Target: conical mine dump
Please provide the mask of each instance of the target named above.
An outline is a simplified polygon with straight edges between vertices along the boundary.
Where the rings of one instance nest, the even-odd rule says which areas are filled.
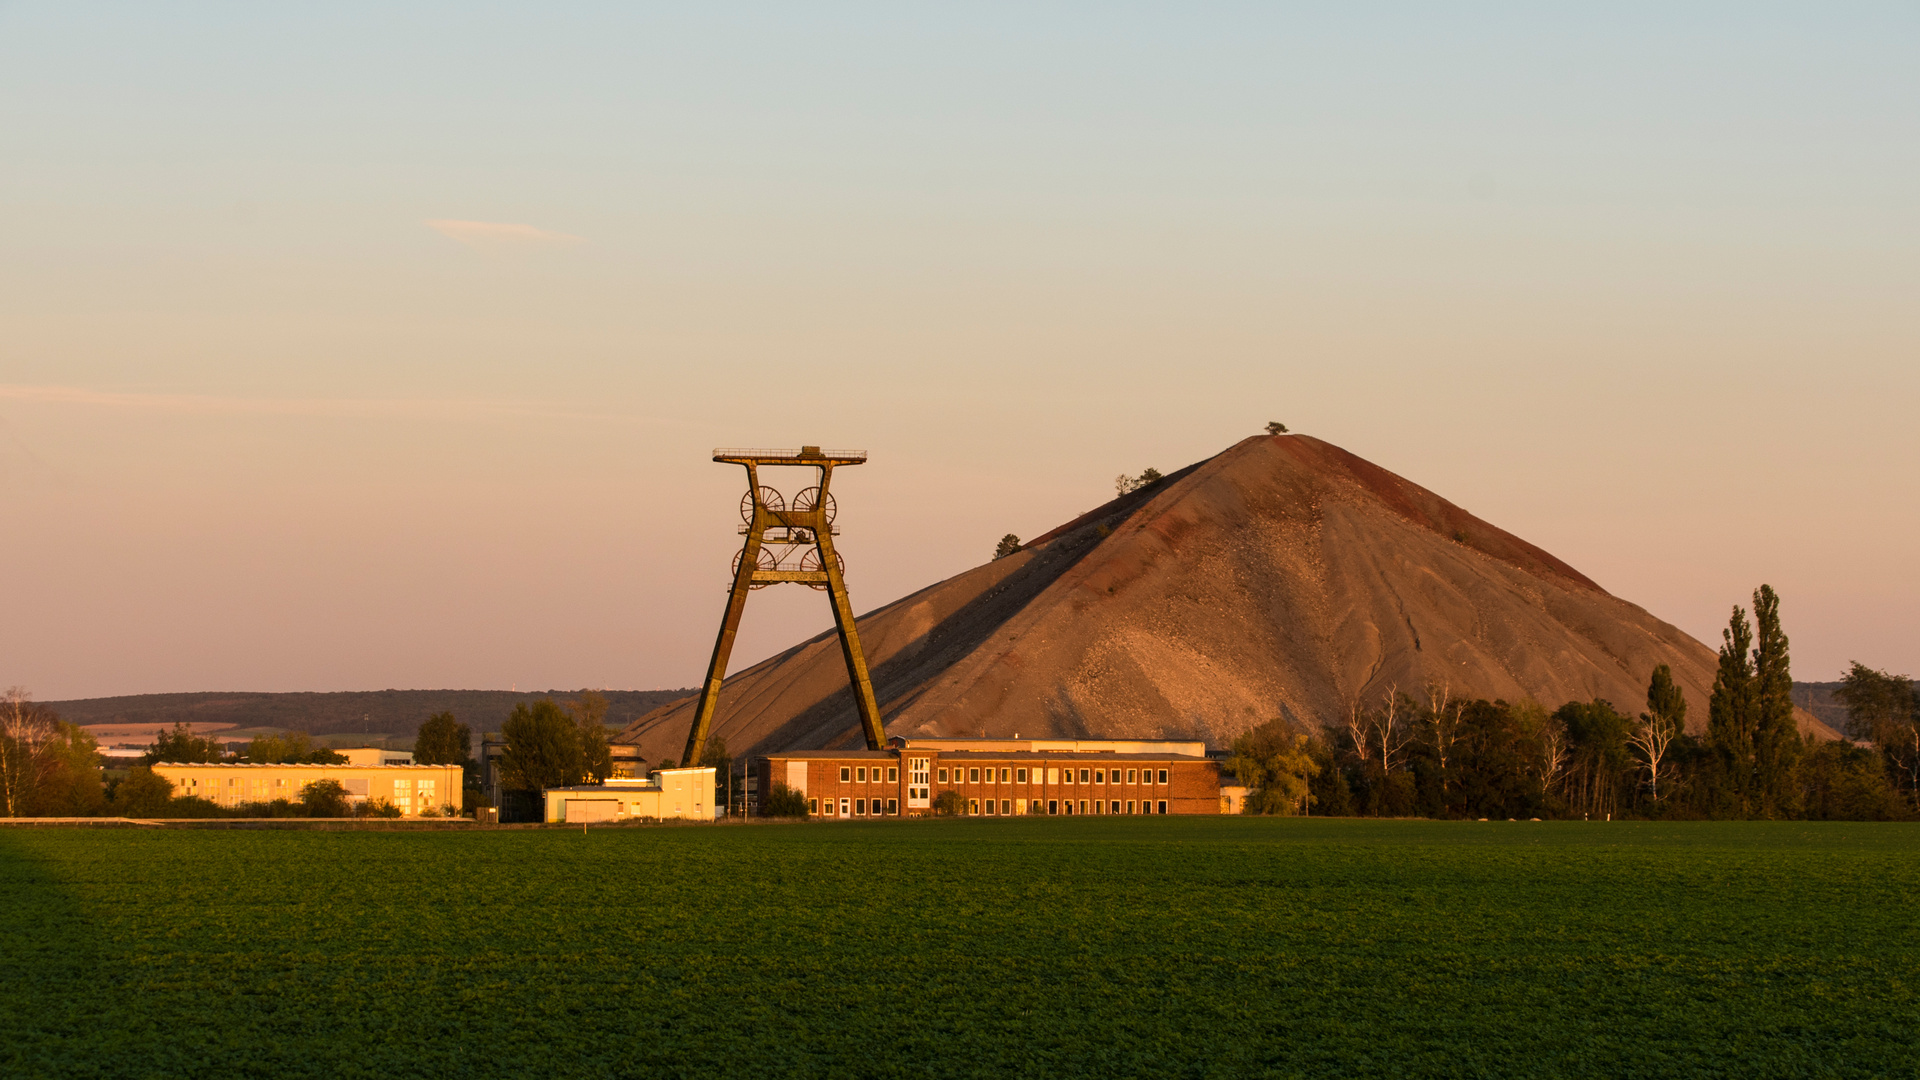
[[[1422,700],[1432,686],[1458,697],[1537,701],[1551,708],[1567,701],[1605,698],[1627,713],[1641,709],[1652,668],[1667,663],[1690,701],[1689,727],[1703,730],[1716,658],[1701,642],[1604,589],[1558,558],[1376,465],[1308,435],[1257,436],[1061,526],[1015,553],[938,583],[858,619],[889,735],[1203,739],[1216,747],[1276,716],[1308,727],[1334,723],[1397,692]],[[714,729],[734,754],[864,745],[841,657],[831,631],[727,679]],[[654,761],[680,752],[696,700],[689,697],[642,717],[618,736]]]

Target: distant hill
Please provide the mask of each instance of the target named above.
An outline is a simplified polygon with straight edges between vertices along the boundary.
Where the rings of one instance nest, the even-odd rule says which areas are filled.
[[[421,722],[434,713],[448,710],[477,733],[498,731],[516,704],[550,697],[563,701],[580,691],[386,690],[364,692],[294,693],[209,692],[137,695],[44,702],[65,720],[79,725],[163,723],[214,723],[303,730],[315,735],[346,734],[413,736]],[[694,690],[620,691],[600,691],[609,701],[608,724],[616,730],[661,705],[691,694]]]

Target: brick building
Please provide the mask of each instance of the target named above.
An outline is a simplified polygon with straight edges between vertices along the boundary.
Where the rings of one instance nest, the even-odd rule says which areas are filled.
[[[884,750],[798,751],[770,754],[758,761],[759,792],[783,784],[806,795],[810,814],[832,819],[931,814],[942,791],[957,791],[969,815],[992,816],[1098,814],[1221,814],[1219,766],[1206,757],[1204,744],[1196,742],[1100,740],[917,739],[895,737]]]

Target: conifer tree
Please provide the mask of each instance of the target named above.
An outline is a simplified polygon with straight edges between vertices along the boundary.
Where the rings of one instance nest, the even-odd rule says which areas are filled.
[[[1716,676],[1709,703],[1708,743],[1714,750],[1725,781],[1722,790],[1729,805],[1722,808],[1742,818],[1751,814],[1754,806],[1755,772],[1754,673],[1749,652],[1753,635],[1744,610],[1736,604],[1724,633]]]
[[[1794,716],[1788,642],[1781,626],[1778,595],[1765,583],[1753,594],[1756,629],[1753,688],[1755,777],[1761,815],[1774,819],[1796,816],[1798,809],[1792,773],[1802,747]]]

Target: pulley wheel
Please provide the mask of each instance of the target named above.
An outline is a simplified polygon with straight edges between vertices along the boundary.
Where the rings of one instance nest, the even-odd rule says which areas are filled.
[[[817,572],[824,568],[817,548],[811,548],[803,554],[800,563],[800,570],[810,572]],[[838,572],[844,577],[844,559],[837,550],[834,555]],[[817,590],[825,590],[829,587],[824,583],[808,582],[809,586]]]
[[[770,550],[763,546],[758,551],[756,562],[757,569],[764,571],[772,571],[778,569],[778,560]],[[732,563],[732,572],[736,579],[739,575],[742,561],[745,553],[743,549],[735,553]],[[768,586],[773,582],[751,582],[749,588],[757,590]]]
[[[769,486],[763,485],[758,488],[759,500],[767,509],[778,512],[785,509],[785,501],[780,492]],[[753,491],[743,495],[740,508],[743,520],[752,523],[755,506],[755,497]]]
[[[820,503],[822,493],[818,485],[801,490],[795,495],[792,509],[798,512],[813,512]],[[830,524],[835,518],[837,511],[835,500],[830,493],[826,493],[823,506],[825,521]]]

